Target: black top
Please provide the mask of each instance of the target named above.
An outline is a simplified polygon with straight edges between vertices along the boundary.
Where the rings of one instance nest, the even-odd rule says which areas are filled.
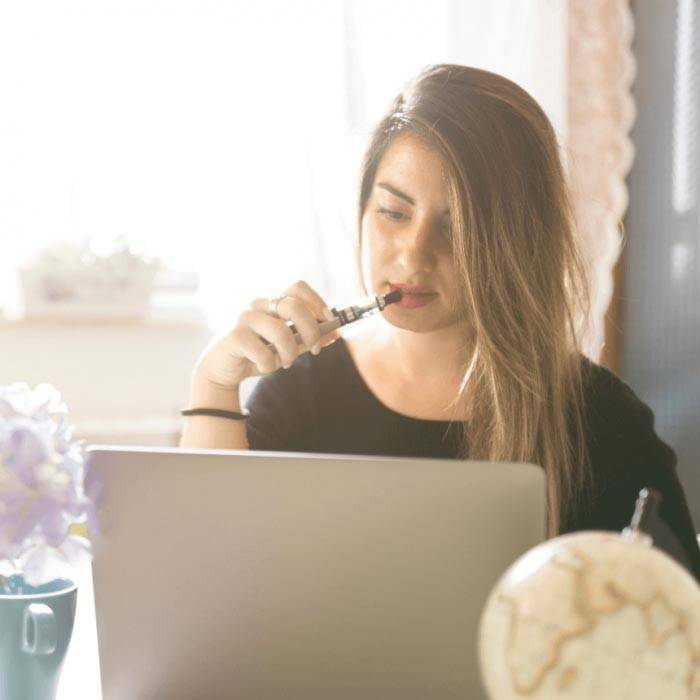
[[[344,339],[340,338],[317,356],[307,353],[300,356],[288,370],[282,369],[260,378],[248,401],[247,435],[251,449],[323,453],[454,458],[458,456],[457,423],[412,418],[391,410],[376,398],[358,372]],[[691,571],[700,583],[700,552],[690,514],[676,471],[676,454],[654,432],[654,419],[651,411],[624,382],[608,370],[584,358],[584,377],[588,427],[588,447],[593,477],[590,501],[568,516],[562,515],[561,534],[579,530],[603,530],[620,531],[630,523],[639,491],[646,486],[656,489],[663,495],[658,519],[653,519],[649,529],[655,543]]]

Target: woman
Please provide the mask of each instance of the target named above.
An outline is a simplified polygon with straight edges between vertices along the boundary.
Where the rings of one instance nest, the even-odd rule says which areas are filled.
[[[364,322],[352,337],[320,336],[317,321],[332,317],[323,298],[305,282],[297,282],[276,299],[256,299],[233,327],[218,334],[201,355],[192,374],[190,407],[228,410],[223,416],[189,415],[180,446],[426,456],[533,462],[546,469],[549,535],[583,529],[621,530],[628,523],[641,487],[660,489],[663,499],[655,538],[700,579],[700,555],[689,511],[675,471],[675,453],[654,434],[652,413],[619,378],[581,356],[579,332],[585,318],[585,278],[577,251],[574,221],[554,131],[544,112],[528,93],[501,75],[453,64],[428,67],[406,86],[373,132],[360,172],[358,219],[358,262],[365,291],[381,295],[399,287],[405,293],[400,303],[387,306],[376,324]],[[239,382],[254,374],[264,375],[251,395],[247,421],[240,415]],[[299,349],[286,322],[293,321],[305,344]]]

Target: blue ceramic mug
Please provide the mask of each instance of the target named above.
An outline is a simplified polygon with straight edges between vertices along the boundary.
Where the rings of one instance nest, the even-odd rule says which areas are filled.
[[[0,590],[0,700],[54,700],[61,668],[71,639],[75,615],[77,592],[77,585],[68,579],[57,579],[39,586],[29,586],[19,574],[8,578],[10,593]]]

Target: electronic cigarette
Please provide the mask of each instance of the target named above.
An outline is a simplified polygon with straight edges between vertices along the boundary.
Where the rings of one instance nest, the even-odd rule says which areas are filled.
[[[402,296],[401,290],[395,290],[385,295],[371,296],[361,300],[356,303],[339,310],[334,307],[330,310],[336,318],[329,320],[319,321],[319,331],[322,336],[342,326],[347,325],[363,318],[377,311],[381,311],[388,305],[399,301]],[[297,344],[303,344],[303,340],[293,324],[289,321],[288,325],[294,334]],[[272,345],[268,340],[262,340],[267,346]]]

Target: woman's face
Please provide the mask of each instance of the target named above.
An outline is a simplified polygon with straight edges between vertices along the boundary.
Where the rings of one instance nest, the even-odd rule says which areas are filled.
[[[454,310],[458,284],[452,257],[446,175],[441,156],[413,132],[402,132],[395,137],[385,151],[379,163],[373,186],[362,217],[362,265],[366,281],[374,294],[385,294],[399,287],[404,293],[401,301],[386,308],[382,314],[392,325],[418,332],[427,332],[452,326],[461,319]]]

